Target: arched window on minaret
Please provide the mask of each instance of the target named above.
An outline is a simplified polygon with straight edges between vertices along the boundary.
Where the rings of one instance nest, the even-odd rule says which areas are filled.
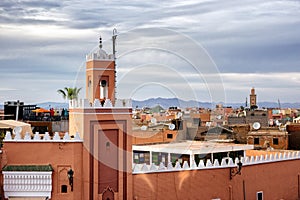
[[[101,100],[105,100],[108,96],[108,85],[106,80],[101,80],[100,83],[100,98]]]

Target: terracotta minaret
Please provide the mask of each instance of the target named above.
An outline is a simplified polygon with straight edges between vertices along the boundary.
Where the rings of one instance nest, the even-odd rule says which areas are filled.
[[[255,89],[253,88],[251,89],[250,98],[250,109],[252,107],[256,107],[257,105],[257,98],[255,93]]]
[[[108,55],[102,48],[102,39],[100,36],[100,42],[98,51],[87,56],[86,69],[86,97],[90,103],[93,103],[95,99],[99,99],[103,103],[106,99],[110,99],[114,106],[115,100],[115,64],[114,55]]]

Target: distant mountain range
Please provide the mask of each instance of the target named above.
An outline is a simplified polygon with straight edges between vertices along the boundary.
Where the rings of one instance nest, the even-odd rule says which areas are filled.
[[[140,101],[134,100],[132,101],[133,107],[133,108],[140,107],[138,108],[147,107],[152,108],[158,105],[159,105],[164,108],[175,107],[185,108],[190,107],[212,108],[215,108],[216,104],[223,104],[224,107],[229,107],[238,108],[241,106],[245,106],[245,104],[243,103],[228,103],[218,102],[220,103],[212,102],[213,103],[207,102],[200,102],[193,100],[191,100],[187,101],[176,98],[151,98],[146,100]],[[279,106],[277,102],[259,102],[259,108],[278,108]],[[281,108],[300,108],[300,103],[281,103]]]
[[[134,108],[138,107],[139,108],[147,107],[152,108],[158,105],[166,109],[170,107],[177,107],[181,108],[192,107],[213,108],[215,107],[218,103],[212,102],[214,103],[206,102],[200,102],[193,100],[191,100],[187,101],[176,98],[162,98],[158,97],[160,98],[152,98],[145,100],[140,101],[136,100],[132,100],[132,107]],[[45,102],[43,103],[37,103],[37,106],[48,109],[51,107],[56,108],[68,108],[68,103],[54,102]],[[259,107],[262,108],[278,108],[278,103],[276,102],[259,102]],[[300,108],[300,103],[281,103],[281,108]],[[234,108],[237,108],[241,106],[245,106],[245,104],[243,103],[220,103],[224,106],[230,106]],[[0,109],[4,108],[3,103],[1,106],[0,104]]]

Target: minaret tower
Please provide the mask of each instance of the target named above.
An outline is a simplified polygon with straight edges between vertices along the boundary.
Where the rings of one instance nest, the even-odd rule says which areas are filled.
[[[108,55],[103,49],[102,38],[99,38],[99,48],[95,51],[86,56],[86,99],[80,100],[79,102],[71,101],[69,108],[69,132],[71,136],[78,132],[83,140],[83,148],[82,153],[83,161],[82,165],[83,189],[83,196],[81,199],[89,200],[100,199],[110,200],[117,199],[133,199],[132,188],[132,139],[131,132],[132,106],[129,100],[115,100],[115,75],[116,71],[115,56],[115,47],[116,31],[114,30],[112,39],[113,45],[113,54]]]
[[[250,108],[257,107],[257,95],[256,97],[254,86],[251,90],[250,97]]]
[[[103,45],[102,43],[102,39],[100,36],[99,41],[99,47],[98,51],[87,56],[86,61],[87,59],[86,66],[86,87],[87,85],[86,93],[86,97],[92,105],[95,99],[99,99],[102,104],[104,103],[106,99],[110,99],[114,106],[115,100],[115,75],[116,71],[115,66],[115,55],[109,55],[102,49]]]

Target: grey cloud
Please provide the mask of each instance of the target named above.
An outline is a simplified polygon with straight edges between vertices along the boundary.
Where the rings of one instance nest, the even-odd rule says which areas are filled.
[[[0,42],[1,46],[0,53],[0,74],[23,72],[35,75],[48,74],[47,78],[71,80],[80,64],[84,61],[85,54],[89,52],[90,48],[96,46],[99,34],[106,36],[111,34],[112,28],[117,27],[120,34],[117,41],[118,57],[122,51],[121,43],[128,45],[132,42],[142,42],[131,38],[122,38],[122,33],[138,27],[148,28],[155,27],[168,28],[185,34],[204,46],[222,73],[227,72],[250,73],[287,72],[299,72],[300,38],[300,1],[273,1],[249,0],[241,1],[237,0],[225,1],[210,0],[204,1],[184,1],[180,0],[162,1],[132,1],[128,2],[114,0],[98,1],[94,0],[80,1],[39,1],[35,0],[23,1],[17,1],[1,0],[0,5]],[[48,24],[62,30],[67,29],[76,32],[87,31],[76,37],[65,35],[38,36],[19,31],[12,35],[11,27],[17,30],[25,25],[32,25],[44,29],[50,29]],[[262,79],[254,79],[248,83],[245,78],[243,83],[233,83],[226,93],[236,99],[243,89],[253,86],[256,82],[261,86],[272,87]],[[144,54],[133,54],[137,57],[128,55],[119,60],[119,69],[126,68],[127,64],[136,65],[141,64],[133,60],[149,62],[154,55],[148,51]],[[161,64],[168,64],[176,69],[184,68],[185,72],[193,73],[186,62],[160,55],[159,61],[170,58]],[[157,42],[172,42],[172,45],[177,46],[192,54],[193,52],[186,43],[180,41],[165,40],[169,36],[162,33]],[[158,34],[157,30],[149,29],[149,32],[143,34],[145,38]],[[287,85],[283,83],[282,87],[290,87],[293,83],[288,81]],[[191,78],[192,84],[196,83],[197,78]],[[177,81],[172,77],[168,77],[170,81]],[[137,33],[131,32],[132,38]],[[230,95],[229,89],[235,92]]]

